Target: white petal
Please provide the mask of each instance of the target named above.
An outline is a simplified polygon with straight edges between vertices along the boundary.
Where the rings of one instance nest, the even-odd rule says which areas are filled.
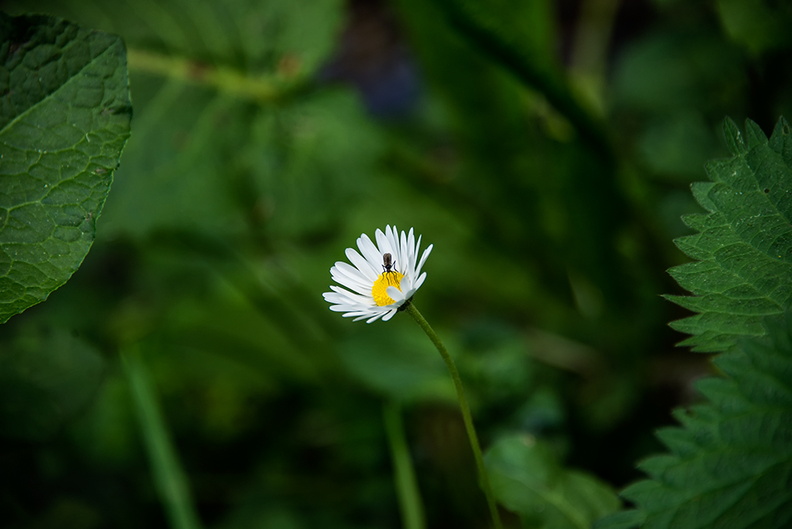
[[[413,289],[415,291],[417,291],[421,286],[425,280],[427,275],[425,272],[419,276],[415,282]]]
[[[338,261],[331,270],[331,275],[338,275],[348,279],[357,284],[363,284],[374,283],[364,275],[361,271],[348,263]]]
[[[387,295],[396,301],[400,301],[404,300],[404,295],[402,291],[395,287],[389,285],[386,290]]]
[[[375,233],[375,235],[379,253],[381,258],[384,253],[389,253],[393,254],[396,253],[391,244],[389,239],[382,231],[378,229]]]
[[[391,319],[398,311],[394,309],[395,310],[392,310],[383,315],[382,318],[383,321],[387,321]]]
[[[397,252],[399,256],[400,261],[399,266],[399,270],[406,274],[409,269],[409,254],[406,250],[406,234],[402,230],[401,234],[395,232],[392,234],[394,239],[394,243],[397,248]]]
[[[416,259],[418,258],[418,250],[419,252],[422,236],[419,236],[417,240],[414,245],[412,245],[410,249],[411,253],[412,263],[413,270],[415,270]]]
[[[382,256],[377,248],[367,235],[363,234],[357,241],[358,247],[365,258],[375,270],[381,270]]]
[[[369,295],[363,295],[354,293],[336,286],[329,286],[335,292],[335,299],[341,299],[345,302],[360,304],[362,306],[370,306],[374,303],[373,298]],[[326,294],[332,294],[331,292]]]
[[[357,310],[357,306],[341,305],[331,305],[329,310],[336,312],[342,312],[349,313],[353,312]]]
[[[410,270],[412,272],[414,271],[415,261],[415,253],[417,249],[415,242],[414,232],[412,228],[411,228],[407,236],[405,244],[405,253],[407,253],[406,259]],[[420,236],[419,238],[419,245],[420,243]]]
[[[371,263],[352,248],[346,248],[345,254],[352,264],[368,279],[373,282],[379,274],[379,268],[376,269],[372,267]]]
[[[430,244],[423,253],[419,262],[415,269],[415,273],[419,273],[433,248],[433,244]]]
[[[328,292],[326,292],[322,294],[324,299],[329,303],[335,303],[335,300],[334,293]]]
[[[354,269],[349,265],[345,263],[340,263],[346,266],[338,266],[331,270],[331,277],[336,283],[355,291],[363,295],[369,294],[373,285],[373,281],[367,280],[360,277],[357,273],[357,269]]]

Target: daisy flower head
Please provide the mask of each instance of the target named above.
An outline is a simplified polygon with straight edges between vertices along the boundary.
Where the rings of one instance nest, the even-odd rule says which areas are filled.
[[[330,285],[331,292],[324,292],[323,297],[329,303],[332,311],[341,312],[344,317],[352,317],[355,321],[364,320],[368,323],[381,319],[387,321],[410,300],[423,283],[427,274],[420,272],[434,245],[429,245],[418,258],[421,240],[421,235],[416,241],[412,227],[408,232],[403,231],[399,233],[396,227],[386,226],[385,231],[376,229],[374,242],[364,233],[356,240],[358,249],[348,248],[344,251],[350,263],[337,261],[330,271],[332,279],[341,286]]]

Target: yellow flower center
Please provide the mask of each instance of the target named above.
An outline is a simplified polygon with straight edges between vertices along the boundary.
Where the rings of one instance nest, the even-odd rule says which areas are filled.
[[[389,305],[395,302],[387,293],[387,287],[392,286],[400,290],[400,283],[404,275],[399,272],[393,270],[388,272],[383,272],[375,281],[372,287],[372,295],[375,302],[378,306],[384,306]]]

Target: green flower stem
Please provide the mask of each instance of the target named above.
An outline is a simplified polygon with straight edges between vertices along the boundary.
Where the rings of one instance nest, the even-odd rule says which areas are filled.
[[[404,529],[425,529],[425,523],[423,507],[416,478],[406,440],[400,406],[394,402],[386,402],[383,407],[383,417],[394,468],[394,478]]]
[[[454,384],[465,427],[477,466],[480,487],[485,494],[493,524],[495,529],[502,529],[502,524],[497,506],[492,492],[484,463],[479,441],[473,422],[469,405],[464,390],[460,376],[455,363],[437,334],[425,319],[412,302],[407,302],[405,310],[412,316],[434,344],[446,364]]]
[[[126,347],[122,352],[124,370],[130,387],[133,403],[137,413],[146,448],[149,456],[156,485],[172,528],[177,529],[199,529],[201,525],[194,509],[192,499],[181,467],[170,439],[145,366],[140,357],[139,346],[135,344]]]

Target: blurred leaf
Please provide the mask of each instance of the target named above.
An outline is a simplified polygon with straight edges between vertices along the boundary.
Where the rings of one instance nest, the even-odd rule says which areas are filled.
[[[85,29],[55,18],[39,16],[8,17],[0,12],[0,144],[2,148],[0,171],[3,192],[0,196],[0,322],[43,300],[54,290],[63,285],[80,265],[94,241],[96,220],[101,212],[129,132],[131,112],[123,43],[119,37]]]
[[[371,179],[373,170],[384,145],[384,138],[378,128],[368,120],[359,101],[351,92],[339,90],[327,90],[302,98],[300,102],[278,110],[260,113],[252,127],[250,138],[242,155],[250,169],[252,189],[258,198],[258,211],[270,229],[287,236],[325,230],[350,203],[361,197],[362,184]]]
[[[116,2],[105,0],[81,0],[50,2],[42,0],[16,7],[42,6],[123,35],[129,48],[130,81],[136,104],[135,130],[103,219],[102,232],[106,236],[131,235],[141,237],[161,229],[196,230],[214,234],[244,234],[246,230],[277,232],[282,223],[292,228],[312,218],[316,221],[299,232],[328,226],[328,212],[338,211],[371,172],[369,164],[377,143],[375,131],[349,94],[327,96],[314,84],[318,70],[332,52],[342,25],[343,5],[339,0],[320,0],[296,3],[288,0],[208,2]],[[340,196],[339,203],[327,199]]]
[[[483,33],[514,48],[514,53],[522,55],[525,61],[546,68],[555,68],[554,49],[556,36],[554,32],[552,1],[544,0],[517,1],[513,0],[497,0],[483,4],[468,0],[435,0],[435,5],[439,6],[454,23],[474,25]]]
[[[485,259],[510,263],[499,267],[506,275],[491,276],[491,286],[486,273],[477,285],[485,297],[507,298],[512,294],[531,292],[531,296],[519,295],[518,310],[529,312],[544,323],[565,312],[558,320],[571,327],[579,321],[581,311],[574,303],[587,297],[586,316],[606,314],[605,307],[616,310],[635,305],[635,289],[627,289],[623,257],[614,251],[616,234],[622,234],[630,209],[614,175],[618,173],[611,163],[610,148],[592,149],[567,133],[562,142],[546,135],[547,107],[544,97],[537,97],[487,53],[477,53],[481,45],[468,35],[460,39],[460,30],[454,31],[453,16],[445,12],[455,2],[425,2],[401,0],[400,6],[428,78],[438,97],[432,106],[447,111],[451,148],[443,142],[439,148],[454,153],[447,161],[428,148],[422,155],[432,167],[430,174],[422,174],[416,190],[455,211],[462,226],[469,225],[482,248],[491,247]],[[485,11],[484,21],[503,23],[517,13],[537,7],[530,3],[499,2],[476,7],[468,4],[465,9]],[[532,40],[524,14],[508,26],[512,39]],[[585,290],[592,295],[572,297]],[[483,253],[470,261],[484,261]],[[512,53],[522,53],[522,48],[515,48]]]
[[[16,336],[4,342],[4,349],[0,355],[0,431],[3,437],[39,441],[48,438],[89,404],[103,379],[104,361],[93,347],[83,340],[59,328],[31,328],[21,330]]]
[[[595,478],[582,472],[563,468],[556,459],[556,455],[548,446],[530,438],[512,436],[500,439],[488,451],[485,459],[494,494],[503,505],[519,515],[525,528],[546,529],[588,529],[596,519],[616,510],[619,506],[618,498],[612,489]]]
[[[657,30],[645,36],[624,51],[616,65],[612,89],[615,106],[631,108],[642,112],[660,115],[673,110],[688,109],[702,112],[721,107],[743,88],[745,81],[739,51],[732,46],[725,45],[718,34],[705,28],[676,28]]]
[[[43,11],[78,21],[83,25],[99,28],[121,35],[130,48],[164,52],[173,57],[186,57],[198,62],[197,66],[224,65],[256,75],[279,72],[289,76],[311,76],[331,51],[342,22],[342,0],[319,0],[294,2],[290,0],[228,0],[224,2],[172,0],[156,2],[117,2],[110,0],[17,0],[5,2],[9,11]]]
[[[648,168],[660,175],[687,183],[693,179],[700,178],[701,170],[707,161],[720,154],[717,143],[713,137],[710,128],[701,115],[687,111],[668,112],[647,121],[645,129],[638,139],[642,158]]]
[[[126,152],[129,163],[120,169],[114,193],[110,196],[102,229],[108,235],[128,234],[142,236],[158,229],[191,229],[213,233],[240,232],[244,225],[243,213],[237,209],[231,186],[238,174],[238,166],[232,152],[239,148],[249,123],[246,107],[233,99],[218,96],[212,90],[183,83],[133,75],[132,86],[139,111],[135,134],[130,141]]]
[[[789,486],[789,477],[792,473],[792,312],[785,317],[769,324],[767,338],[743,338],[735,349],[719,356],[715,361],[726,377],[702,379],[696,387],[708,400],[686,412],[679,409],[675,415],[683,426],[664,429],[657,434],[671,453],[651,457],[639,465],[652,478],[631,485],[622,494],[637,505],[636,521],[646,519],[642,527],[696,529],[700,528],[747,529],[788,527],[792,520],[792,490]],[[629,525],[618,519],[603,521],[598,529],[637,527],[637,523]]]
[[[683,342],[698,351],[724,351],[741,336],[761,336],[765,333],[762,322],[765,317],[780,314],[792,299],[792,151],[792,140],[787,122],[781,119],[769,141],[755,123],[747,121],[745,137],[730,120],[725,123],[725,133],[733,154],[733,158],[713,162],[708,165],[708,174],[712,182],[694,184],[693,193],[697,200],[709,213],[685,216],[685,223],[699,233],[678,239],[676,243],[684,252],[697,261],[672,268],[669,272],[680,285],[693,293],[694,297],[668,296],[673,301],[700,314],[672,323],[675,329],[694,335]]]
[[[343,4],[341,0],[303,0],[299,2],[292,0],[271,0],[264,2],[243,2],[267,10],[267,24],[259,38],[251,40],[272,44],[280,68],[298,68],[309,75],[314,73],[332,52],[342,22]]]
[[[788,29],[792,21],[792,8],[788,3],[770,0],[718,0],[717,9],[720,19],[728,34],[735,40],[756,54],[781,48],[787,46],[792,42]]]
[[[110,469],[120,469],[134,457],[135,451],[139,448],[134,413],[130,400],[129,389],[125,379],[118,376],[113,365],[97,391],[85,413],[75,424],[71,431],[75,443],[82,447],[85,458],[81,464],[93,463],[106,471]]]
[[[470,324],[464,331],[465,349],[458,362],[466,387],[479,393],[491,403],[507,402],[511,399],[523,403],[528,388],[536,388],[537,370],[530,357],[522,335],[507,326],[499,326],[491,321],[477,321]]]
[[[597,148],[602,150],[601,154],[607,157],[611,152],[602,126],[588,109],[583,106],[573,93],[554,55],[552,11],[551,3],[544,0],[521,1],[507,0],[483,3],[472,0],[434,0],[434,4],[439,8],[457,30],[492,61],[504,67],[523,83],[541,93],[553,107],[573,125],[581,136]]]
[[[625,511],[620,511],[609,515],[596,521],[593,526],[593,529],[635,529],[643,524],[645,520],[644,516],[639,512],[635,510],[629,510]]]
[[[454,394],[450,379],[441,358],[426,339],[416,332],[397,333],[392,330],[369,326],[357,330],[344,341],[337,350],[346,369],[368,387],[381,394],[388,399],[397,402],[409,402],[417,400],[437,397],[452,399]]]

